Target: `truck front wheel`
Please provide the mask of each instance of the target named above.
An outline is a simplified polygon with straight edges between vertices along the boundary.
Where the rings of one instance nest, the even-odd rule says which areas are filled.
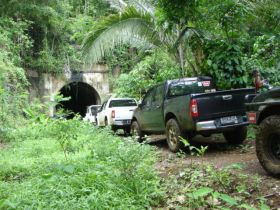
[[[227,131],[223,133],[224,136],[226,140],[229,144],[235,145],[242,144],[242,142],[246,139],[247,135],[247,127],[245,126],[241,126],[243,127],[238,127],[231,131]]]
[[[167,141],[169,148],[172,152],[178,152],[182,147],[183,149],[183,144],[180,139],[179,136],[182,136],[182,133],[179,126],[177,121],[174,119],[169,119],[166,124],[166,133]]]
[[[138,142],[142,142],[144,135],[137,121],[133,121],[131,125],[130,132],[133,138],[135,138]]]
[[[280,176],[280,116],[274,115],[268,117],[262,121],[260,125],[257,133],[256,142],[256,150],[257,156],[261,164],[266,171],[270,174],[274,176]]]

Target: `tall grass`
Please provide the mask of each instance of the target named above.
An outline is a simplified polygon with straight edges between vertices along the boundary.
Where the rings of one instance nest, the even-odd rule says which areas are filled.
[[[144,209],[159,202],[163,194],[159,189],[159,179],[154,170],[153,165],[156,159],[149,146],[136,144],[129,140],[125,141],[113,135],[107,130],[96,129],[91,125],[76,119],[66,121],[62,120],[47,119],[31,123],[10,133],[10,139],[13,139],[7,148],[0,151],[0,209]]]

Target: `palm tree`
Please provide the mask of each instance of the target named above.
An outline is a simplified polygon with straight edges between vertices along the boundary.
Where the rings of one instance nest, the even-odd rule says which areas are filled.
[[[100,20],[92,31],[88,35],[84,41],[83,46],[83,51],[85,59],[93,63],[100,61],[105,55],[110,53],[116,46],[123,44],[129,44],[133,46],[149,48],[158,48],[164,51],[174,58],[180,65],[181,69],[181,75],[185,76],[185,67],[186,63],[192,67],[194,75],[196,73],[195,68],[189,60],[185,60],[186,46],[185,42],[183,41],[187,36],[190,37],[194,35],[198,35],[197,31],[193,28],[186,25],[182,27],[178,27],[172,32],[165,30],[165,28],[157,25],[154,13],[155,9],[144,0],[140,1],[135,1],[131,0],[127,3],[122,0],[111,0],[110,3],[114,2],[114,7],[118,9],[120,13],[111,15]]]

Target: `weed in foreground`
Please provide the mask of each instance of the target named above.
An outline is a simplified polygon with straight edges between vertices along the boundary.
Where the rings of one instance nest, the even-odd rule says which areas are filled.
[[[265,204],[265,200],[259,196],[259,187],[262,180],[256,176],[253,177],[239,173],[235,173],[227,169],[218,169],[211,165],[203,164],[191,164],[186,168],[177,174],[167,178],[168,179],[163,180],[163,186],[166,190],[166,202],[164,208],[171,209],[261,209],[265,210],[270,208]]]
[[[131,141],[126,142],[102,129],[96,129],[91,125],[74,118],[73,120],[63,121],[52,119],[33,122],[11,133],[13,140],[7,149],[1,151],[0,168],[0,209],[113,209],[144,209],[159,203],[163,194],[160,188],[160,180],[152,167],[157,159],[149,146],[135,143]],[[61,141],[66,141],[66,143],[61,146]]]

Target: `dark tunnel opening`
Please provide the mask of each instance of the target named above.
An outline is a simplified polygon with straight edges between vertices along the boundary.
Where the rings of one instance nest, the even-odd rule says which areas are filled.
[[[60,94],[62,94],[64,98],[65,97],[70,97],[70,100],[60,102],[60,106],[59,104],[56,108],[57,111],[60,108],[70,111],[74,113],[67,118],[71,118],[75,116],[73,115],[76,114],[80,114],[83,118],[85,115],[87,106],[93,105],[100,104],[100,97],[96,90],[94,88],[87,84],[82,82],[73,82],[65,86],[60,90]]]

